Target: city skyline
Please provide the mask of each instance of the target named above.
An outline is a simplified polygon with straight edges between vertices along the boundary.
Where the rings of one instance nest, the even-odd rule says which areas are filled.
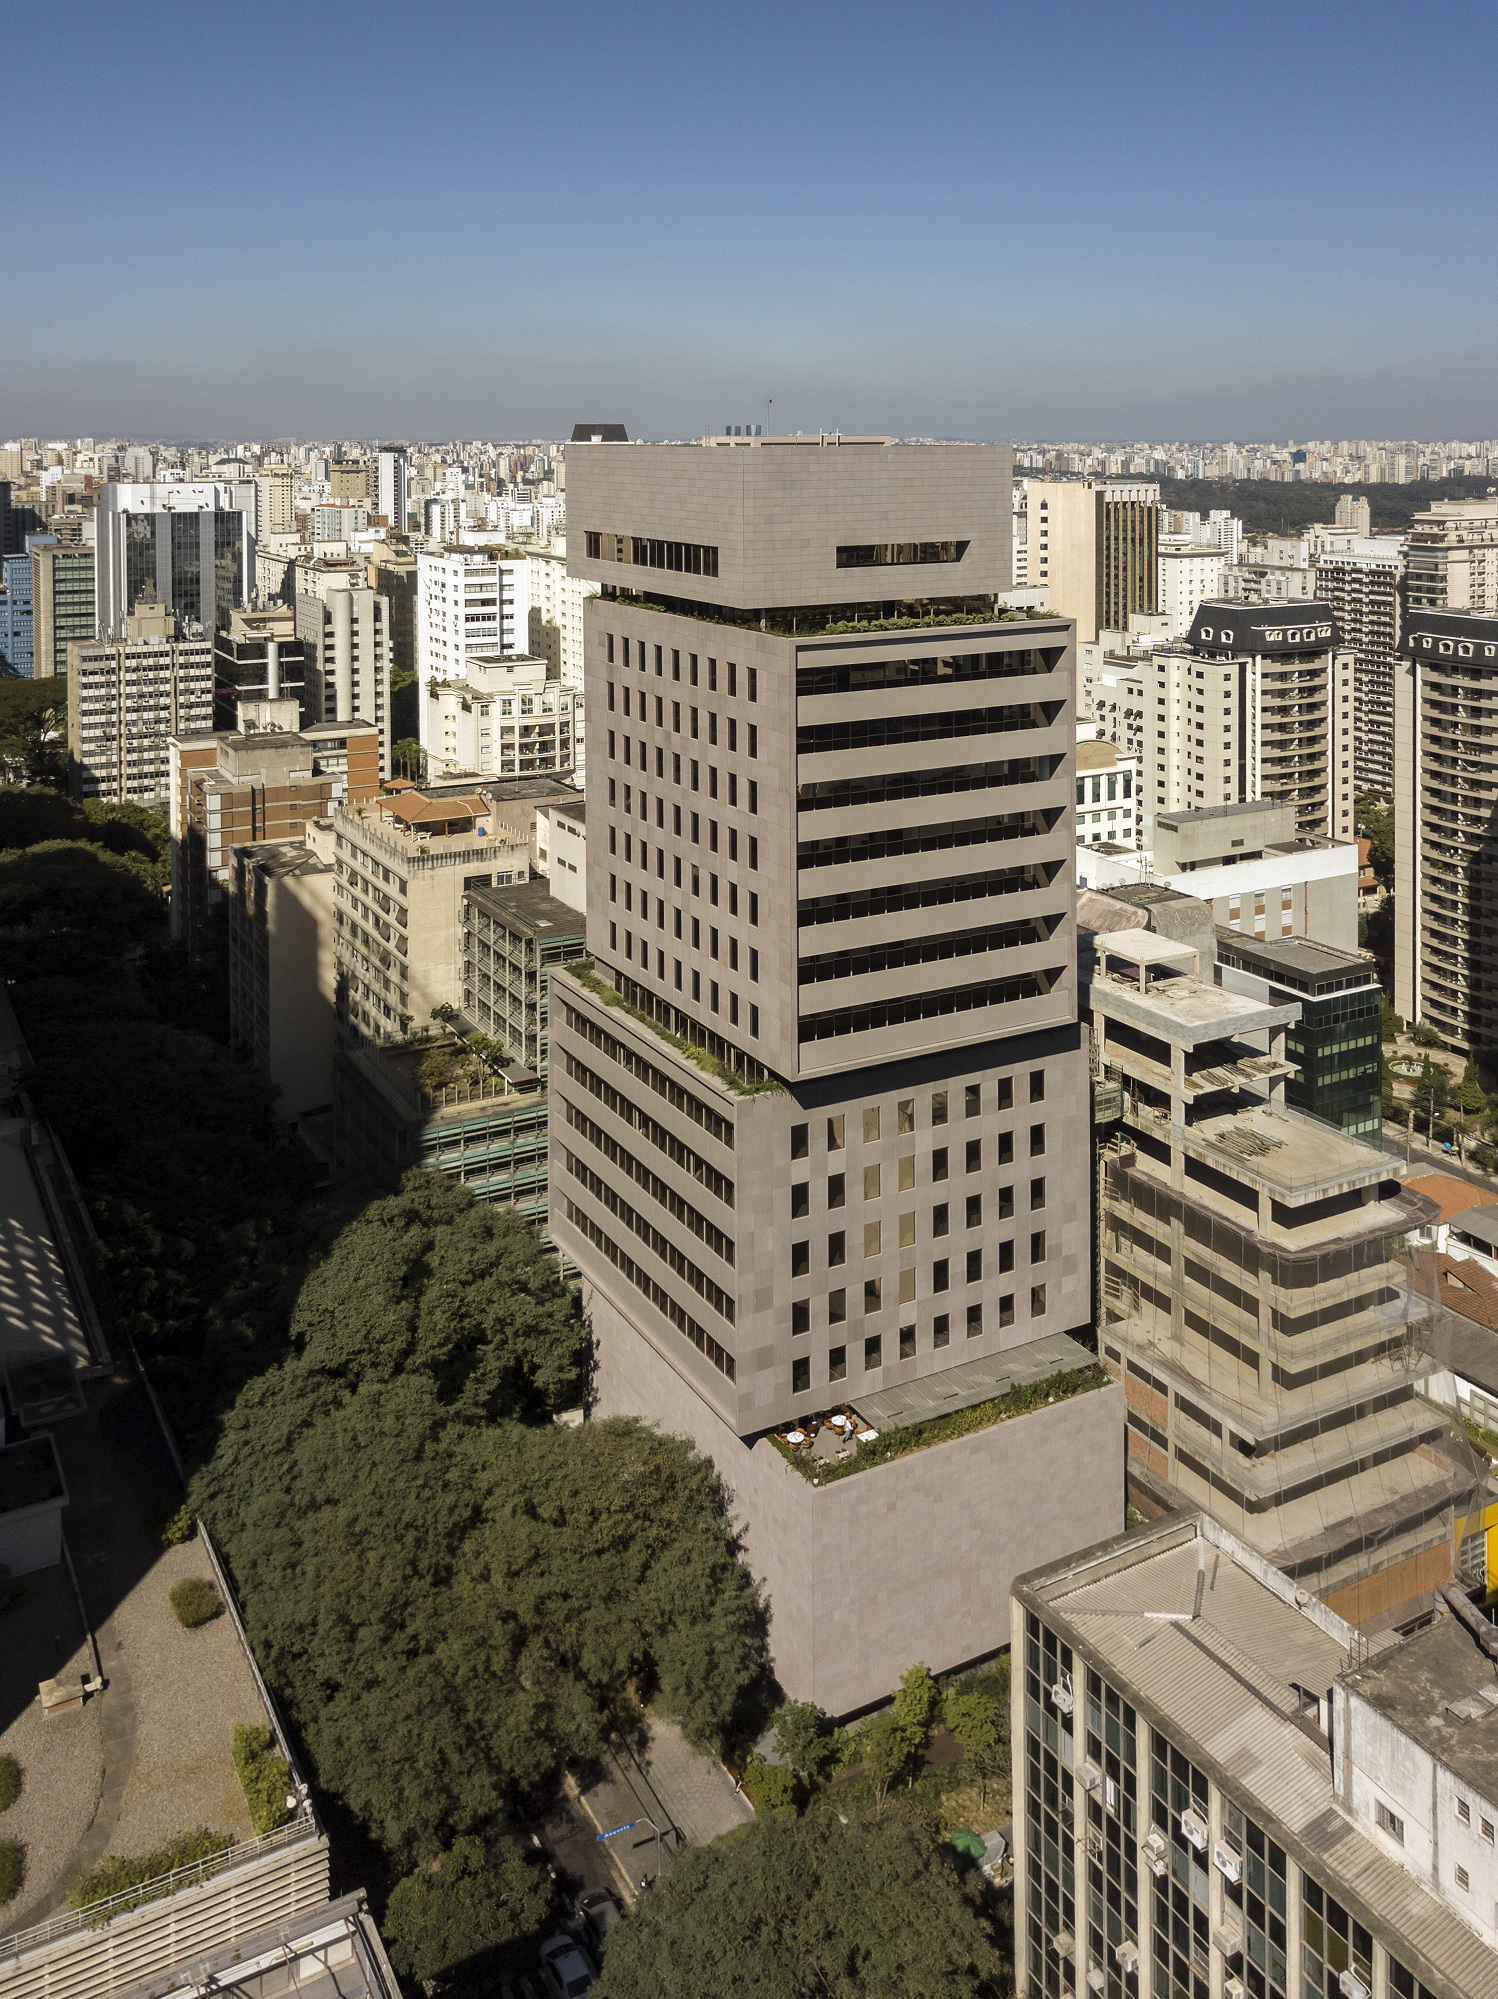
[[[1447,9],[1440,37],[1390,6],[1262,9],[1248,34],[1170,0],[1119,11],[1076,0],[1048,11],[939,5],[912,22],[890,9],[767,9],[708,22],[668,4],[622,22],[591,4],[548,18],[450,5],[422,22],[376,6],[352,38],[335,22],[274,4],[249,28],[161,5],[124,24],[89,4],[65,45],[38,15],[18,24],[10,69],[19,153],[48,159],[52,228],[35,236],[27,273],[37,310],[15,316],[0,428],[20,432],[564,434],[580,408],[629,409],[641,434],[673,437],[767,416],[778,429],[882,429],[952,437],[1462,433],[1490,428],[1495,367],[1478,334],[1493,281],[1471,264],[1465,218],[1493,192],[1480,114],[1415,116],[1448,100],[1452,45],[1478,74],[1496,36],[1490,9]],[[386,106],[378,152],[348,151],[339,106]],[[1431,366],[1431,302],[1462,269],[1463,304]],[[170,193],[170,247],[142,230],[142,192]],[[1443,202],[1425,178],[1434,164],[1461,183],[1461,202]],[[48,141],[65,114],[70,146]]]

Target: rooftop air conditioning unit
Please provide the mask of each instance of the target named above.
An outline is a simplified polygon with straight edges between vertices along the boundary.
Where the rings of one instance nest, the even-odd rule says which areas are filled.
[[[1208,1827],[1204,1820],[1193,1810],[1187,1809],[1180,1814],[1181,1831],[1188,1841],[1199,1851],[1205,1852],[1208,1842]]]
[[[1369,1989],[1350,1968],[1341,1972],[1338,1983],[1343,1999],[1370,1999]]]
[[[1116,1962],[1127,1975],[1138,1971],[1139,1955],[1137,1944],[1130,1940],[1125,1939],[1115,1946],[1114,1954]]]
[[[1063,1931],[1053,1934],[1051,1941],[1052,1949],[1059,1958],[1070,1960],[1075,1954],[1075,1940],[1070,1932]]]
[[[1234,1849],[1219,1843],[1213,1849],[1213,1863],[1229,1882],[1236,1883],[1241,1882],[1243,1867],[1242,1858]]]
[[[1102,1784],[1103,1774],[1095,1762],[1089,1759],[1082,1763],[1079,1774],[1083,1788],[1089,1793],[1096,1791]]]

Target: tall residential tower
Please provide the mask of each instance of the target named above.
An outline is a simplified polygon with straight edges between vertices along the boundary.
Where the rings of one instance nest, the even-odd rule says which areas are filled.
[[[1118,1510],[1116,1390],[1061,1395],[1032,1414],[864,1470],[847,1436],[990,1403],[1014,1385],[1088,1368],[1091,1304],[1088,1068],[1077,1025],[1072,902],[1073,630],[1065,620],[994,613],[1009,578],[1009,453],[996,447],[895,447],[887,439],[722,437],[692,447],[573,443],[569,451],[570,565],[605,591],[586,606],[586,690],[594,737],[587,924],[593,971],[553,976],[551,1235],[582,1272],[598,1350],[598,1406],[690,1433],[714,1459],[746,1524],[750,1560],[769,1586],[777,1669],[786,1688],[841,1712],[878,1697],[914,1658],[950,1666],[1003,1643],[1004,1583],[1043,1544],[1075,1546]]]

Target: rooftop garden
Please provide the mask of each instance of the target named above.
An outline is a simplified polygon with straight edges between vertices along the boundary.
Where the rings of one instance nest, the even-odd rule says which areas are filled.
[[[591,959],[578,959],[570,962],[563,968],[606,1006],[617,1008],[692,1061],[700,1070],[716,1079],[736,1094],[746,1096],[778,1093],[785,1087],[779,1078],[768,1072],[753,1076],[742,1074],[704,1048],[668,1030],[646,1012],[632,1005],[615,989],[598,976]]]
[[[770,1443],[809,1483],[820,1485],[969,1434],[1107,1384],[1110,1378],[1100,1365],[1061,1370],[1038,1381],[1017,1385],[1001,1396],[918,1423],[860,1432],[855,1440],[852,1431],[845,1433],[852,1450],[836,1459],[814,1456],[811,1448],[819,1428],[814,1420],[766,1434]],[[808,1441],[793,1445],[787,1438],[798,1431]]]

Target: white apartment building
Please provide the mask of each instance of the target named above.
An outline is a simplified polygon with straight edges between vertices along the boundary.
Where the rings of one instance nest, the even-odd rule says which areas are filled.
[[[1226,559],[1222,548],[1202,545],[1185,535],[1160,536],[1157,558],[1157,611],[1167,619],[1169,637],[1182,638],[1189,629],[1200,603],[1223,596],[1223,577]]]
[[[530,597],[529,616],[529,652],[547,660],[562,683],[583,693],[583,606],[587,599],[599,594],[600,586],[592,580],[568,575],[565,548],[531,555],[527,559]]]
[[[1090,725],[1079,724],[1076,757],[1076,842],[1078,846],[1114,843],[1132,848],[1141,831],[1138,813],[1137,785],[1138,757],[1119,750],[1115,743],[1094,737]]]
[[[1410,609],[1446,609],[1498,613],[1498,498],[1466,501],[1439,501],[1413,518],[1409,531],[1407,565],[1407,601]]]
[[[1284,565],[1244,559],[1224,566],[1222,596],[1232,602],[1259,605],[1309,599],[1315,595],[1315,574],[1309,567]]]
[[[537,868],[548,876],[550,892],[553,898],[579,911],[586,911],[586,803],[580,798],[575,802],[569,801],[538,808],[535,815],[534,847]]]
[[[380,739],[381,774],[389,772],[390,732],[390,621],[388,600],[369,587],[364,561],[314,557],[295,563],[295,629],[305,648],[304,708],[310,722],[362,720],[377,727]]]
[[[530,577],[528,561],[493,548],[445,548],[419,553],[417,563],[416,626],[416,672],[423,683],[462,676],[469,659],[497,654],[523,654],[529,650]]]
[[[70,787],[75,798],[147,804],[170,796],[170,737],[212,730],[214,702],[214,648],[211,636],[179,637],[177,620],[158,607],[128,618],[122,639],[69,643],[68,654]]]
[[[554,774],[573,771],[582,697],[579,691],[548,678],[548,661],[525,655],[471,656],[463,674],[424,683],[418,720],[431,783],[458,774],[521,776]]]
[[[255,532],[257,545],[263,545],[267,536],[295,534],[296,528],[296,470],[289,464],[271,464],[262,467],[255,475]]]
[[[1394,683],[1397,666],[1400,585],[1406,561],[1402,536],[1354,537],[1349,547],[1319,556],[1316,571],[1316,598],[1330,605],[1342,639],[1354,652],[1354,731],[1356,787],[1360,791],[1391,798],[1394,784]]]
[[[385,447],[377,452],[375,464],[375,510],[384,520],[388,530],[403,532],[407,525],[407,490],[408,470],[406,453],[404,447]]]

